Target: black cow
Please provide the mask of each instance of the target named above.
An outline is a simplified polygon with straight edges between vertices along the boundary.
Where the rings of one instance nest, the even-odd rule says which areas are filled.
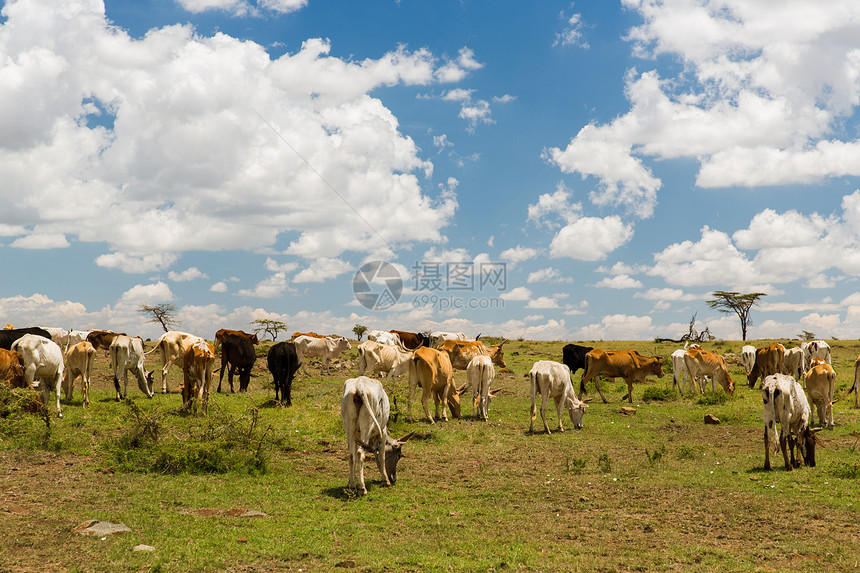
[[[280,391],[280,401],[285,401],[287,406],[291,406],[291,387],[295,374],[299,367],[298,357],[295,346],[292,342],[281,342],[272,346],[267,355],[267,364],[268,368],[273,375],[276,400],[279,400],[278,396]]]
[[[389,332],[398,336],[406,349],[413,350],[423,346],[430,347],[430,339],[426,334],[395,330],[390,330]]]
[[[572,375],[579,369],[585,369],[585,355],[594,348],[591,347],[581,346],[574,344],[568,344],[563,347],[562,355],[563,353],[562,363],[568,366]]]
[[[256,355],[253,343],[247,338],[238,335],[228,334],[221,344],[221,365],[217,392],[221,393],[221,387],[225,370],[225,366],[229,366],[228,379],[231,393],[234,392],[233,378],[234,372],[238,369],[239,379],[239,392],[247,391],[250,379],[251,370],[256,359]]]
[[[32,334],[42,336],[51,341],[50,333],[42,328],[36,327],[28,327],[26,328],[0,330],[0,348],[10,350],[13,343],[26,334]]]

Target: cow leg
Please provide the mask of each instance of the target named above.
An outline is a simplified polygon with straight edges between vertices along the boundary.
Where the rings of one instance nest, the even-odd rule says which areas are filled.
[[[286,406],[292,406],[291,397],[291,388],[292,380],[290,376],[285,376],[283,381],[282,400],[284,395],[286,395]]]
[[[163,361],[162,376],[162,393],[168,393],[168,390],[166,378],[169,371],[176,359],[176,357],[172,357],[170,360],[166,359]]]
[[[632,398],[633,380],[627,380],[626,383],[627,383],[628,391],[626,397],[631,405],[633,402]],[[623,400],[625,398],[622,398],[622,402]]]
[[[89,407],[89,388],[93,361],[90,358],[82,375],[82,390],[83,396],[82,400],[85,407]]]
[[[536,385],[534,377],[530,373],[531,383],[531,418],[529,432],[530,434],[533,433],[533,427],[537,412],[536,401],[536,396],[537,392]]]
[[[66,401],[69,402],[73,399],[73,392],[74,382],[75,376],[72,367],[68,367],[65,371],[62,385],[65,396]]]
[[[367,494],[367,491],[365,483],[364,473],[365,453],[362,447],[358,447],[358,465],[357,469],[358,485],[360,486],[360,490],[362,494]]]
[[[235,393],[233,382],[233,378],[235,369],[235,365],[231,364],[229,365],[228,374],[228,381],[231,393]]]
[[[594,380],[595,386],[603,402],[604,403],[608,403],[602,391],[600,382],[601,378],[602,377],[598,376],[594,378]]]
[[[786,470],[790,472],[793,468],[793,461],[790,463],[787,450],[787,436],[782,432],[780,432],[780,446],[783,456]],[[792,456],[793,458],[793,451]]]
[[[439,411],[439,404],[441,400],[441,419],[444,421],[448,421],[447,410],[448,401],[448,397],[450,386],[446,381],[441,392],[441,398],[438,393],[435,395],[437,400],[436,404],[437,412],[437,416]]]
[[[426,386],[423,388],[422,399],[422,405],[426,416],[430,424],[434,424],[435,422],[434,418],[430,413],[429,406],[429,402],[431,391],[430,386]]]
[[[121,388],[120,385],[119,380],[116,374],[115,374],[113,378],[114,386],[115,384],[116,396],[116,400],[121,402],[122,398]]]
[[[63,378],[61,373],[57,372],[54,377],[52,385],[55,391],[56,395],[56,404],[58,412],[58,417],[62,418],[63,416],[61,409],[61,390]]]
[[[768,471],[771,470],[770,457],[770,447],[769,440],[770,434],[766,425],[764,431],[764,435],[765,457],[764,470]]]
[[[551,432],[548,426],[546,419],[546,405],[549,398],[548,389],[544,388],[542,391],[541,412],[541,416],[545,431],[548,435],[552,433]]]
[[[562,411],[562,400],[556,397],[555,402],[557,412],[558,428],[558,432],[564,432],[563,424]]]

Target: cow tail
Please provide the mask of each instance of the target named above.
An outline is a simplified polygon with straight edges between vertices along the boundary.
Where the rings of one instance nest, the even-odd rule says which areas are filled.
[[[581,379],[580,388],[580,396],[585,395],[586,391],[585,382],[584,382],[588,374],[590,361],[588,354],[586,354],[585,359],[585,365],[583,374]]]
[[[121,391],[119,381],[117,375],[117,357],[118,347],[114,345],[109,347],[110,361],[111,370],[114,372],[113,380],[117,394],[119,395]]]
[[[373,406],[369,404],[367,398],[360,389],[354,395],[353,400],[356,406],[356,414],[364,404],[365,405],[380,437],[380,444],[379,448],[385,448],[386,436],[375,414]],[[360,428],[357,427],[355,431],[360,432]]]

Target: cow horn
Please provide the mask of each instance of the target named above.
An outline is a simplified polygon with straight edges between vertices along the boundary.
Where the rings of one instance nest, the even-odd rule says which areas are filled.
[[[466,382],[461,387],[457,389],[457,393],[460,394],[464,393],[468,388],[470,383]]]
[[[357,438],[357,443],[364,449],[370,453],[376,453],[380,450],[379,449],[378,447],[375,448],[368,445],[361,440]]]
[[[404,443],[414,436],[415,432],[416,431],[411,431],[410,433],[397,440],[397,442],[401,444]]]
[[[483,333],[479,333],[475,338],[476,341],[479,340],[482,334]]]

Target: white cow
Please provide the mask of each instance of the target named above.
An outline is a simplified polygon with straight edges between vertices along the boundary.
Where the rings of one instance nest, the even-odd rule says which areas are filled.
[[[747,375],[751,372],[755,363],[756,355],[756,347],[749,345],[744,345],[741,350],[741,361]]]
[[[92,344],[84,340],[67,349],[65,353],[66,366],[63,384],[65,391],[66,400],[71,402],[73,395],[73,391],[75,379],[79,376],[81,377],[82,398],[82,402],[85,407],[89,406],[89,389],[93,364],[96,351]]]
[[[803,349],[799,347],[789,348],[785,349],[783,362],[782,373],[791,376],[797,380],[803,379],[804,373],[804,358]]]
[[[39,327],[47,331],[50,335],[52,341],[53,341],[62,347],[66,345],[68,340],[69,330],[64,329],[60,327],[49,327],[42,326]]]
[[[782,450],[786,470],[792,470],[794,466],[804,462],[811,467],[815,467],[815,450],[816,436],[809,426],[811,411],[802,387],[792,377],[782,374],[774,374],[766,377],[762,382],[765,458],[764,470],[771,470],[770,451],[772,446],[775,452]],[[795,460],[794,448],[796,444],[799,455]],[[776,427],[777,422],[781,427],[777,438]]]
[[[803,370],[806,371],[811,367],[811,362],[812,358],[821,358],[826,364],[831,364],[831,350],[829,345],[823,340],[815,340],[813,341],[804,342],[800,345],[803,351]]]
[[[461,332],[457,333],[453,332],[435,331],[430,333],[431,348],[437,348],[443,341],[448,340],[466,341],[467,339],[465,334]]]
[[[473,391],[473,416],[488,421],[488,406],[490,398],[490,386],[494,379],[495,375],[494,367],[490,356],[478,355],[472,358],[469,362],[466,369],[466,377]]]
[[[350,472],[348,486],[350,490],[359,489],[362,494],[367,494],[364,477],[364,463],[365,453],[375,454],[383,485],[390,485],[396,482],[397,465],[402,455],[401,446],[411,437],[411,433],[397,441],[388,435],[387,424],[390,413],[389,401],[382,385],[379,381],[363,376],[345,380],[341,403],[341,414],[349,452],[349,462]]]
[[[859,407],[858,406],[858,397],[860,397],[860,357],[859,355],[855,362],[855,372],[854,383],[852,387],[849,391],[849,396],[852,390],[855,394],[855,408]]]
[[[87,340],[87,337],[90,331],[74,330],[70,330],[66,339],[66,349],[79,343]]]
[[[208,414],[208,405],[215,360],[214,348],[200,337],[189,345],[183,355],[183,386],[182,393],[183,409],[190,410],[196,415],[198,402],[204,414]]]
[[[298,336],[294,341],[299,362],[304,373],[308,374],[305,363],[305,358],[314,357],[322,358],[321,376],[324,370],[328,371],[328,364],[330,359],[336,357],[342,352],[351,348],[349,341],[345,338],[340,337],[338,338],[327,337],[323,338],[315,338],[307,336]]]
[[[365,341],[358,346],[358,375],[373,374],[380,372],[386,372],[386,382],[390,383],[398,376],[409,371],[409,360],[414,352],[404,348],[402,344],[394,345],[382,344],[372,341]]]
[[[673,368],[673,389],[677,385],[682,396],[684,395],[684,388],[688,383],[691,392],[695,391],[698,395],[699,392],[696,380],[692,378],[687,370],[684,358],[686,353],[686,349],[677,349],[672,353],[671,357]]]
[[[47,338],[38,335],[26,334],[12,343],[11,350],[19,352],[23,358],[25,378],[30,387],[41,390],[42,402],[47,409],[51,391],[55,391],[58,416],[62,417],[60,401],[61,387],[64,375],[64,366],[62,352],[58,344]]]
[[[368,331],[367,337],[368,341],[372,341],[380,343],[380,344],[395,345],[400,341],[399,337],[395,334],[386,331],[374,330]]]
[[[127,396],[127,388],[128,372],[132,371],[136,377],[140,390],[150,398],[153,398],[153,373],[145,371],[144,364],[145,360],[142,339],[138,337],[130,337],[126,335],[118,335],[113,339],[108,350],[110,359],[110,363],[118,401]],[[123,379],[123,388],[121,392],[118,377],[121,372]]]
[[[805,374],[805,385],[809,400],[814,408],[818,409],[818,415],[821,426],[827,425],[828,429],[833,429],[834,425],[833,410],[832,406],[835,396],[836,380],[836,374],[833,368],[829,364],[823,363],[818,363],[809,369]]]
[[[154,347],[146,353],[148,355],[157,350],[161,350],[163,365],[161,372],[162,380],[162,393],[168,393],[166,377],[170,369],[177,360],[183,357],[188,349],[197,342],[203,342],[205,346],[205,341],[202,337],[179,331],[168,331],[161,336],[156,342]]]
[[[566,365],[552,361],[543,360],[535,363],[529,373],[531,392],[531,414],[530,433],[533,432],[533,425],[536,418],[536,397],[539,392],[542,396],[541,415],[546,434],[551,434],[545,418],[546,404],[550,396],[555,399],[559,431],[564,432],[562,420],[562,406],[567,408],[571,421],[576,429],[581,429],[583,425],[583,418],[587,405],[579,400],[574,391],[570,376],[570,370]]]

